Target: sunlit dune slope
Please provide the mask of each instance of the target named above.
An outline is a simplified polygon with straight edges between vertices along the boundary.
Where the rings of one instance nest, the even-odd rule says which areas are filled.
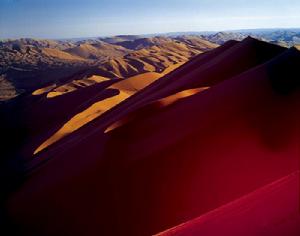
[[[120,58],[114,58],[106,62],[101,66],[104,70],[111,71],[116,77],[123,78],[135,75],[138,72],[156,72],[160,73],[174,64],[186,62],[192,57],[198,54],[209,50],[218,46],[200,39],[193,41],[195,45],[190,42],[190,44],[184,41],[183,42],[163,37],[156,37],[154,38],[139,39],[131,41],[122,42],[119,44],[135,50]]]
[[[164,75],[179,66],[181,64],[177,64],[169,68],[163,73],[150,72],[135,76],[121,81],[114,84],[107,88],[107,90],[117,90],[117,95],[110,97],[95,103],[83,111],[77,114],[73,117],[65,124],[52,136],[43,143],[35,150],[34,154],[38,153],[45,148],[61,139],[63,137],[73,132],[81,127],[86,124],[100,116],[126,99]],[[76,83],[80,83],[76,81],[69,85],[65,85],[55,89],[48,93],[47,96],[49,98],[54,97],[60,95],[66,91],[70,93],[70,87]],[[90,80],[103,82],[102,78],[96,77],[94,76],[88,79]],[[64,90],[61,93],[60,90]],[[79,82],[82,83],[82,80]]]
[[[42,53],[43,53],[47,56],[64,60],[82,60],[84,59],[80,57],[75,55],[70,54],[61,50],[52,48],[44,48],[43,50],[42,48]]]
[[[212,48],[216,47],[216,44],[209,41],[203,39],[203,38],[195,36],[180,36],[176,38],[179,41],[191,46],[192,47],[197,48],[201,50],[207,51],[207,48]]]
[[[116,57],[120,57],[124,55],[130,51],[120,46],[113,45],[106,43],[99,42],[99,43],[90,44],[86,43],[80,45],[76,47],[68,49],[65,51],[75,56],[87,59],[94,59],[103,57],[112,58]]]
[[[36,90],[32,92],[32,95],[41,95],[49,92],[56,87],[56,84],[52,84],[52,85],[47,86]]]
[[[97,83],[102,83],[102,82],[110,80],[110,79],[105,77],[99,76],[93,76],[79,80],[74,80],[66,84],[56,87],[49,92],[47,94],[47,98],[50,98],[62,95],[67,93],[72,92],[78,89],[85,87],[91,86]]]

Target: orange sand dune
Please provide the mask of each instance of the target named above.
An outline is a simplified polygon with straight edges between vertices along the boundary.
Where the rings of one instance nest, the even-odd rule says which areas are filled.
[[[93,76],[86,78],[78,80],[74,80],[68,83],[62,85],[56,86],[58,85],[54,84],[35,90],[32,94],[33,95],[41,95],[47,93],[47,98],[51,98],[59,96],[76,90],[79,88],[90,86],[96,83],[102,83],[102,82],[110,80],[111,79],[101,76],[93,75]]]
[[[66,52],[75,56],[87,59],[99,58],[104,57],[112,58],[114,57],[118,57],[122,56],[130,51],[120,46],[108,44],[109,43],[100,42],[102,43],[95,44],[91,44],[85,43],[73,48],[67,49]]]
[[[166,106],[170,105],[180,100],[181,99],[191,96],[195,94],[203,91],[209,89],[209,87],[200,87],[202,88],[198,88],[186,90],[176,93],[165,98],[161,99],[157,101],[160,105],[165,106]]]
[[[71,82],[60,86],[53,89],[49,92],[47,94],[47,98],[51,98],[65,94],[76,90],[79,88],[90,86],[96,83],[101,83],[110,79],[105,77],[99,76],[94,76],[96,75],[84,79],[78,80],[74,80]]]
[[[106,89],[109,90],[115,89],[119,91],[118,95],[104,99],[104,100],[94,103],[90,107],[83,111],[73,117],[65,124],[52,136],[40,145],[33,153],[36,154],[45,148],[54,143],[78,129],[86,124],[102,115],[105,112],[109,110],[117,105],[140,90],[144,88],[165,74],[168,73],[181,65],[182,64],[175,64],[162,73],[149,72],[126,79],[116,83]],[[64,87],[67,87],[71,85],[64,85],[47,94],[47,98],[58,96],[65,92],[65,91],[69,92],[71,91]],[[91,79],[95,79],[92,81],[104,81],[102,79],[94,75]],[[62,88],[66,90],[62,92],[58,90]],[[106,78],[103,79],[107,80]]]
[[[42,49],[42,51],[45,55],[55,58],[65,60],[84,60],[84,59],[78,56],[70,54],[71,53],[64,52],[64,51],[52,48],[46,48]]]
[[[56,84],[54,84],[47,86],[36,90],[31,94],[33,95],[41,95],[49,92],[56,87]]]

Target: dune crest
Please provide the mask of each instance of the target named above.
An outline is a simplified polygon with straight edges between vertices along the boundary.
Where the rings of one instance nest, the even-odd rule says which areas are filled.
[[[180,100],[181,99],[194,95],[198,93],[206,90],[210,88],[208,87],[202,87],[198,88],[185,90],[169,96],[165,98],[161,99],[157,101],[160,105],[165,106],[171,105],[172,104]]]
[[[53,84],[36,90],[33,92],[32,91],[32,95],[41,95],[47,93],[48,93],[57,86],[55,85],[57,84]]]
[[[47,93],[47,98],[51,98],[66,94],[77,90],[77,89],[94,85],[96,83],[101,83],[110,80],[110,79],[105,77],[99,76],[95,76],[96,75],[83,79],[79,80],[75,80],[69,83],[56,87]]]
[[[163,107],[168,106],[184,98],[194,95],[198,93],[206,90],[210,88],[208,87],[202,87],[200,88],[185,90],[161,99],[149,105],[155,105],[153,106],[159,105],[157,106]],[[107,128],[105,129],[104,133],[107,133],[127,123],[131,119],[128,117],[123,117],[123,118],[115,122]]]

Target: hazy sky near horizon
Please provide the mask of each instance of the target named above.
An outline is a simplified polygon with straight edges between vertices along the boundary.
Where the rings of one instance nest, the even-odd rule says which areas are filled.
[[[277,28],[300,28],[300,0],[220,0],[216,1],[206,0],[150,0],[146,1],[142,0],[0,0],[0,38],[13,38],[26,37],[49,38],[64,38],[98,36],[103,36],[123,34],[141,34],[171,32],[188,31],[214,31],[234,29]]]

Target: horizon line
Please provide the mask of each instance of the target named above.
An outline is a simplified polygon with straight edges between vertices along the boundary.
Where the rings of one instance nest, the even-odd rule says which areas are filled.
[[[251,28],[230,29],[220,30],[201,30],[179,31],[169,31],[163,32],[149,33],[133,34],[127,33],[129,34],[116,34],[106,35],[84,36],[77,36],[61,38],[57,37],[40,37],[30,36],[22,37],[24,36],[18,37],[13,37],[1,38],[0,36],[0,41],[16,40],[21,39],[26,39],[47,40],[67,40],[86,39],[101,38],[105,38],[123,36],[152,36],[150,35],[156,36],[168,34],[185,33],[210,33],[231,32],[247,31],[262,30],[300,30],[300,26],[298,27],[273,27]]]

